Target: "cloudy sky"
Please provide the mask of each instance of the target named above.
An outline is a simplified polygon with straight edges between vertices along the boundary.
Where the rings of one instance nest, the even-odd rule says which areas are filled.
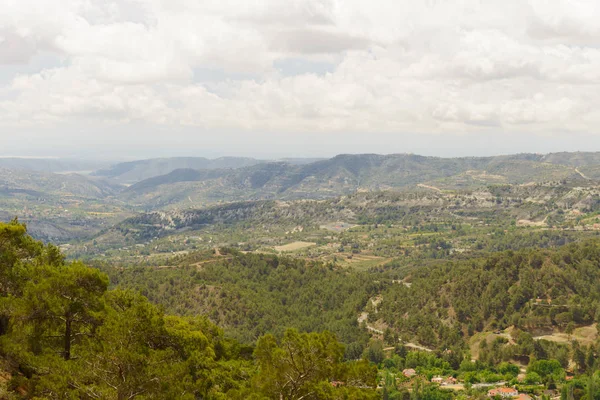
[[[0,155],[121,157],[126,158],[177,155],[325,156],[345,152],[409,152],[442,156],[600,149],[600,2],[596,0],[78,0],[4,0],[0,17]]]

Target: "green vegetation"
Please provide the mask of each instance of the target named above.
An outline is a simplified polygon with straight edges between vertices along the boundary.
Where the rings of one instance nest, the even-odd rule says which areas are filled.
[[[400,332],[408,334],[416,332],[418,341],[427,345],[442,348],[455,345],[460,337],[482,331],[503,330],[509,327],[530,331],[551,331],[555,329],[565,330],[570,322],[578,326],[591,324],[600,320],[600,292],[597,285],[600,280],[600,247],[597,240],[563,246],[557,250],[523,250],[515,252],[497,253],[480,260],[474,259],[445,263],[427,268],[414,269],[405,279],[412,285],[389,285],[383,293],[384,300],[379,311],[379,316]],[[404,319],[398,319],[397,315],[406,315]]]
[[[58,243],[76,242],[104,231],[136,211],[177,210],[197,208],[234,201],[280,200],[289,201],[309,199],[330,200],[343,195],[397,191],[405,199],[400,203],[396,200],[360,204],[360,195],[356,203],[332,201],[331,206],[343,215],[337,221],[327,214],[310,220],[316,226],[339,221],[364,224],[383,223],[410,225],[439,208],[441,218],[463,223],[477,217],[485,224],[493,222],[533,224],[574,227],[569,211],[576,210],[586,213],[597,208],[599,194],[595,188],[599,158],[597,153],[557,153],[544,156],[529,154],[494,157],[449,159],[402,154],[390,155],[342,155],[326,160],[294,160],[276,163],[250,159],[226,157],[214,160],[199,158],[178,158],[143,160],[119,164],[89,175],[59,174],[35,171],[63,171],[70,166],[79,170],[88,164],[37,160],[5,160],[0,175],[0,218],[7,220],[16,216],[27,222],[34,237]],[[577,220],[585,225],[593,225],[593,221]]]
[[[455,158],[449,159],[403,154],[388,155],[363,154],[359,155],[339,155],[333,158],[302,165],[293,165],[286,163],[263,163],[239,169],[176,169],[167,174],[146,179],[131,186],[120,195],[121,199],[147,208],[172,207],[183,207],[190,204],[233,200],[327,198],[352,193],[359,189],[376,190],[387,189],[402,190],[419,186],[434,191],[480,188],[490,184],[522,184],[533,182],[559,181],[564,179],[576,177],[583,179],[572,166],[545,162],[538,155],[524,155],[474,158]]]
[[[536,398],[595,399],[600,389],[600,337],[600,189],[595,181],[598,155],[590,153],[558,153],[545,156],[528,155],[482,158],[443,159],[405,155],[342,156],[310,163],[266,163],[253,160],[216,160],[203,170],[183,169],[208,160],[186,159],[125,163],[90,177],[7,170],[0,183],[0,219],[24,214],[29,229],[16,221],[0,225],[0,398],[371,399],[480,399],[497,396],[497,386]],[[97,177],[133,183],[128,189]],[[245,168],[220,168],[220,163],[241,163]],[[61,245],[41,244],[27,234]]]
[[[224,337],[220,329],[202,317],[185,318],[166,315],[143,296],[129,291],[107,290],[108,278],[101,272],[78,263],[66,262],[56,247],[35,242],[26,234],[25,227],[14,220],[11,224],[0,224],[0,254],[2,330],[0,334],[0,355],[10,377],[0,389],[2,398],[93,399],[153,399],[177,398],[236,399],[303,399],[378,398],[375,390],[376,370],[365,361],[352,362],[343,360],[344,348],[331,333],[301,333],[287,329],[279,342],[272,334],[260,337],[255,350]],[[332,380],[346,382],[342,387],[331,385]]]
[[[380,284],[374,283],[367,273],[352,273],[333,265],[265,254],[243,254],[233,250],[221,249],[219,257],[211,258],[211,253],[201,253],[173,258],[169,264],[158,268],[139,267],[127,268],[115,268],[108,266],[100,266],[110,277],[116,287],[137,289],[153,302],[164,306],[167,312],[183,315],[206,315],[225,330],[231,337],[249,344],[255,342],[258,337],[267,333],[281,335],[287,326],[308,332],[328,330],[334,333],[351,349],[360,349],[351,358],[358,358],[370,336],[357,324],[357,315],[365,305],[368,299],[380,290]]]
[[[17,216],[29,224],[29,231],[34,237],[58,244],[95,235],[102,229],[132,215],[129,207],[113,198],[123,188],[119,185],[99,180],[93,180],[81,175],[73,174],[56,174],[18,169],[5,169],[0,166],[0,220],[7,221]]]
[[[402,266],[393,263],[363,271],[268,254],[245,254],[229,249],[171,257],[161,268],[141,267],[101,266],[118,286],[142,291],[174,313],[183,315],[203,313],[224,327],[225,333],[248,343],[267,331],[282,337],[285,325],[308,331],[331,330],[346,344],[345,357],[351,359],[364,358],[379,366],[380,395],[389,398],[407,398],[416,393],[427,398],[484,397],[489,389],[500,382],[517,387],[520,392],[539,396],[546,390],[558,390],[573,384],[566,380],[567,370],[573,374],[592,374],[600,367],[595,359],[600,349],[597,340],[598,311],[600,307],[597,288],[600,260],[600,243],[595,239],[555,247],[499,252],[481,257],[482,252],[443,261],[426,252]],[[542,231],[539,235],[511,236],[532,243],[543,243],[553,237]],[[430,383],[434,377],[454,377],[457,381],[452,390]],[[373,339],[369,342],[364,327],[385,330],[382,335],[371,331]],[[401,372],[406,368],[416,369],[417,378],[406,378]],[[431,348],[432,352],[414,351],[413,342]],[[366,320],[357,326],[356,319],[366,309]],[[385,345],[394,347],[392,353],[383,350]],[[518,248],[525,244],[511,244]]]

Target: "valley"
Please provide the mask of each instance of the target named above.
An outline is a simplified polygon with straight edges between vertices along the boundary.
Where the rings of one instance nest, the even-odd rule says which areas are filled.
[[[214,160],[189,158],[145,160],[114,165],[89,174],[55,173],[23,168],[0,168],[0,217],[11,226],[27,225],[27,233],[49,245],[46,258],[59,249],[69,263],[79,259],[106,278],[108,293],[137,293],[170,318],[203,318],[223,331],[210,340],[230,340],[239,353],[230,353],[227,363],[239,362],[247,377],[259,361],[258,350],[265,340],[290,340],[288,328],[307,333],[331,332],[342,347],[343,368],[363,368],[359,361],[376,368],[367,386],[349,384],[346,390],[365,390],[365,398],[408,398],[418,392],[418,398],[484,398],[492,388],[509,384],[528,396],[559,395],[600,367],[594,360],[598,351],[600,233],[600,155],[596,153],[559,153],[544,155],[524,154],[498,157],[443,159],[410,155],[343,155],[325,160],[270,161],[228,158]],[[253,391],[269,392],[246,377],[222,393],[238,399]],[[552,362],[553,373],[542,369],[541,362]],[[83,355],[89,350],[87,342],[77,342]],[[351,381],[346,369],[340,379]],[[13,377],[22,376],[8,367]]]

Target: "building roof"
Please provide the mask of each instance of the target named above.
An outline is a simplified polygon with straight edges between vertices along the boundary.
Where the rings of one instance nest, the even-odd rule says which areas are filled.
[[[513,388],[503,387],[499,387],[501,388],[496,388],[488,390],[488,395],[492,396],[497,395],[507,395],[518,394],[517,390]]]

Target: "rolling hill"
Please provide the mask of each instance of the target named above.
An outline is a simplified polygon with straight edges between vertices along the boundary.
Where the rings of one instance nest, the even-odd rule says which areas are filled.
[[[36,238],[60,243],[78,238],[96,234],[105,224],[110,226],[129,215],[118,201],[113,201],[114,196],[121,191],[121,187],[102,179],[92,179],[86,176],[75,174],[59,174],[19,169],[0,168],[0,217],[5,221],[18,216],[22,222],[27,223],[30,233]]]
[[[214,159],[209,159],[201,157],[175,157],[173,158],[161,158],[141,160],[121,163],[112,166],[106,169],[102,169],[94,172],[93,175],[108,178],[119,183],[130,184],[157,176],[168,174],[173,171],[179,169],[229,169],[245,167],[263,162],[254,158],[231,157],[225,157]]]
[[[222,157],[214,159],[210,159],[201,157],[174,157],[172,158],[159,158],[133,161],[116,164],[108,168],[95,171],[92,175],[110,179],[118,183],[129,184],[133,184],[140,181],[168,174],[179,169],[210,170],[226,170],[250,167],[259,164],[271,162],[279,162],[291,165],[304,165],[323,160],[319,158],[282,158],[281,160],[271,161],[262,160],[244,157]]]
[[[480,191],[491,185],[513,187],[570,182],[570,186],[595,186],[600,174],[600,153],[554,153],[546,155],[527,154],[487,157],[442,158],[405,154],[380,155],[374,154],[341,155],[325,160],[293,159],[276,162],[231,157],[212,160],[201,158],[177,158],[144,160],[119,164],[106,170],[98,171],[92,176],[65,173],[57,174],[16,168],[12,169],[0,167],[0,214],[6,220],[18,214],[31,224],[31,232],[40,239],[51,239],[63,242],[91,235],[135,211],[173,210],[190,208],[203,209],[211,205],[244,201],[279,200],[323,200],[363,192],[413,192],[417,190],[431,193],[450,194],[462,191]],[[134,182],[129,187],[118,182]]]
[[[15,193],[20,193],[29,194],[34,196],[42,194],[60,196],[80,196],[98,199],[117,194],[121,189],[120,185],[114,184],[102,179],[91,179],[85,176],[73,173],[67,174],[60,174],[45,172],[20,169],[9,169],[0,167],[0,191],[6,194]]]
[[[401,192],[363,192],[321,200],[261,200],[215,204],[200,208],[161,210],[137,214],[103,231],[92,239],[72,249],[78,255],[102,254],[105,250],[136,246],[153,252],[157,248],[153,241],[163,238],[169,238],[167,247],[173,250],[185,249],[191,237],[211,238],[197,243],[199,247],[224,246],[237,246],[243,242],[254,248],[265,245],[271,247],[282,244],[275,238],[287,237],[291,240],[318,241],[331,234],[324,231],[342,232],[349,227],[359,225],[379,224],[410,227],[438,224],[448,226],[465,224],[480,227],[496,225],[539,228],[572,229],[578,216],[591,215],[583,222],[592,224],[594,213],[600,211],[600,188],[593,185],[583,186],[558,183],[515,186],[499,185],[470,191],[440,192],[424,188]]]
[[[403,154],[386,155],[362,154],[358,155],[343,155],[303,165],[293,165],[286,163],[262,163],[245,168],[204,170],[178,169],[168,174],[147,179],[130,186],[119,195],[120,200],[148,209],[167,207],[195,207],[222,201],[270,199],[300,199],[304,198],[323,199],[359,191],[396,190],[410,190],[420,186],[441,190],[471,189],[492,184],[523,184],[570,179],[585,179],[574,166],[542,161],[543,156],[528,154],[505,156],[470,158],[442,158]],[[592,173],[594,167],[585,167]]]

